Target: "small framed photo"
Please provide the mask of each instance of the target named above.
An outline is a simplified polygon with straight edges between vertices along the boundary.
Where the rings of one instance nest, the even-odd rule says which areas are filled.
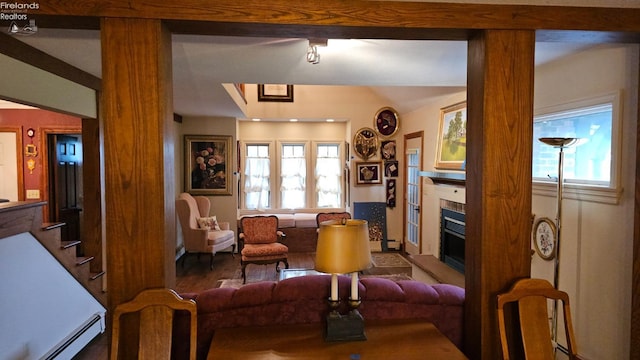
[[[442,169],[463,170],[466,157],[466,136],[467,114],[466,102],[461,102],[441,109],[438,137],[438,143],[435,167],[437,169]]]
[[[192,135],[184,135],[185,153],[185,188],[186,192],[196,195],[232,195],[232,189],[231,172],[233,169],[232,156],[234,151],[231,141],[232,136]],[[228,171],[227,164],[231,164],[231,171]]]
[[[293,85],[281,84],[258,84],[258,102],[294,102],[293,91]]]
[[[390,161],[385,161],[384,164],[384,172],[386,177],[398,177],[399,170],[398,166],[398,162],[397,160],[394,160]]]
[[[355,162],[356,170],[356,185],[363,185],[382,184],[382,163],[379,161],[375,162]]]

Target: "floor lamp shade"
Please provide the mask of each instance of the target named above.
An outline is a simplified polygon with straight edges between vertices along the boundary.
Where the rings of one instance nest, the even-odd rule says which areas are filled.
[[[320,223],[317,245],[315,267],[317,271],[334,274],[343,274],[355,272],[369,268],[371,265],[371,258],[369,242],[369,235],[368,224],[366,220],[353,219],[349,219],[344,222],[340,220],[332,220]]]

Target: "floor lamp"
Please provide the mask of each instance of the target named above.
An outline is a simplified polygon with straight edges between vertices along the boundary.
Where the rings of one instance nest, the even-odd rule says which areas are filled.
[[[557,190],[556,226],[556,239],[554,265],[554,288],[558,289],[559,285],[559,271],[560,251],[561,229],[562,202],[563,194],[563,171],[564,149],[577,143],[578,139],[574,138],[544,137],[539,139],[539,141],[559,149],[558,175]],[[554,303],[552,322],[552,339],[556,345],[557,343],[557,324],[558,302],[557,299]]]

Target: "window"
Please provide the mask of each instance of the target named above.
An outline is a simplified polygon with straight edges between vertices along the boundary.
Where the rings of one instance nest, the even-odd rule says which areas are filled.
[[[247,210],[276,209],[332,208],[339,209],[343,206],[342,149],[342,145],[340,141],[328,142],[302,141],[296,142],[283,142],[277,141],[273,143],[247,142],[242,143],[244,165],[243,194],[242,208]],[[269,151],[275,148],[278,152]]]
[[[245,208],[250,209],[261,209],[270,207],[270,156],[268,144],[246,144],[245,168],[244,172],[245,178],[244,184],[245,202]]]
[[[304,208],[306,203],[305,199],[306,195],[306,163],[305,148],[304,144],[282,144],[282,156],[280,160],[281,186],[281,203],[282,208],[289,209]]]
[[[533,180],[540,183],[545,182],[552,183],[557,182],[558,172],[559,150],[537,140],[542,137],[573,137],[579,139],[577,143],[564,149],[563,176],[566,185],[578,188],[588,186],[592,187],[615,188],[617,175],[617,160],[619,156],[616,151],[618,138],[616,131],[618,124],[617,118],[619,97],[614,95],[568,104],[564,106],[534,117],[533,132],[534,137],[532,170]]]
[[[323,207],[336,208],[340,207],[341,193],[341,173],[340,146],[337,144],[318,144],[316,152],[316,165],[315,169],[316,181],[316,199],[317,207]]]

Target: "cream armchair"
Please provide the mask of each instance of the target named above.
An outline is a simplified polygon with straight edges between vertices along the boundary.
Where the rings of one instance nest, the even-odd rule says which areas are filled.
[[[198,255],[205,253],[211,255],[210,266],[213,270],[213,256],[219,251],[231,247],[232,255],[235,251],[236,244],[235,233],[229,229],[229,222],[221,222],[217,223],[218,227],[215,226],[215,219],[209,215],[210,207],[210,202],[208,198],[203,196],[192,196],[187,193],[181,193],[176,201],[176,212],[178,216],[183,235],[185,252],[182,259],[182,267],[188,254],[193,253]],[[203,226],[199,226],[199,222],[203,224]]]

